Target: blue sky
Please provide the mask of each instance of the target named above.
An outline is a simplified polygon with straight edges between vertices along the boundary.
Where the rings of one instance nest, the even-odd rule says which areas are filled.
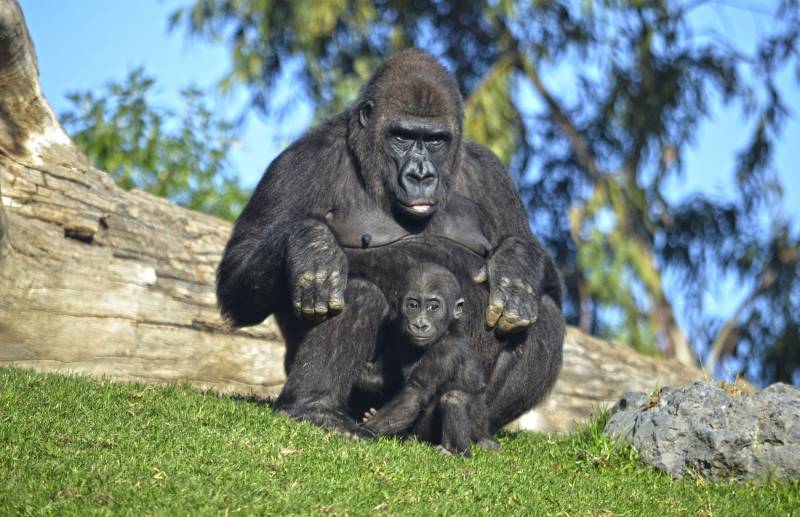
[[[212,45],[199,40],[187,40],[179,30],[170,33],[167,29],[167,16],[182,3],[151,0],[20,0],[21,5],[37,51],[42,89],[57,114],[69,107],[65,95],[70,92],[97,89],[110,80],[122,80],[132,68],[143,66],[148,74],[157,80],[157,105],[178,108],[181,89],[191,84],[204,88],[214,85],[229,68],[227,49],[223,44]],[[287,142],[275,142],[268,125],[256,117],[250,117],[241,141],[231,152],[234,169],[247,186],[253,187],[269,163]],[[244,100],[240,94],[231,98],[220,96],[215,98],[219,108],[232,116],[237,113]],[[298,116],[292,119],[297,134],[311,122],[312,113],[306,106]]]
[[[98,88],[109,80],[121,80],[133,67],[144,66],[147,72],[158,80],[158,103],[166,107],[177,106],[179,90],[191,84],[206,87],[215,83],[230,67],[225,43],[212,44],[199,40],[187,40],[180,30],[168,33],[166,21],[169,13],[187,1],[160,2],[156,0],[20,0],[39,56],[42,89],[58,114],[67,107],[65,96],[68,92]],[[675,200],[698,191],[726,198],[732,191],[732,175],[735,153],[751,134],[737,110],[718,106],[714,117],[701,126],[695,146],[687,155],[685,174],[674,182],[668,195]],[[787,87],[788,103],[793,113],[776,151],[775,164],[784,188],[784,196],[780,210],[792,220],[795,230],[800,226],[800,89],[794,84],[791,69],[781,74],[780,83]],[[274,129],[267,122],[250,116],[241,141],[232,151],[233,168],[247,186],[255,185],[268,164],[288,142],[276,142]],[[736,7],[740,2],[721,10],[699,9],[694,15],[698,21],[729,37],[738,46],[748,48],[759,35],[769,28],[769,18],[758,14],[758,9]],[[741,285],[725,280],[715,293],[709,293],[708,302],[713,312],[728,313],[744,291]],[[301,106],[296,116],[290,118],[293,128],[281,128],[280,135],[296,134],[310,124],[312,115],[308,106]],[[232,115],[242,106],[243,97],[216,98],[221,110]],[[763,6],[769,12],[775,0],[764,0],[747,5]],[[671,296],[680,311],[680,301]]]

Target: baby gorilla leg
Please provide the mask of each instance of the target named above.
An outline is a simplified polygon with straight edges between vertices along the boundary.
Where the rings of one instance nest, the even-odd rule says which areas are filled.
[[[439,408],[441,412],[442,432],[442,438],[439,450],[446,455],[457,453],[467,457],[471,457],[470,445],[472,433],[472,423],[470,417],[469,405],[474,397],[465,392],[458,390],[452,390],[447,392],[439,399]]]

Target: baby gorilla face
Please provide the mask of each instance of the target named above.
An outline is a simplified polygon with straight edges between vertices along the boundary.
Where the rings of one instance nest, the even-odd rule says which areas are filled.
[[[426,348],[435,343],[447,333],[454,321],[458,320],[463,314],[464,302],[459,283],[449,270],[437,265],[426,263],[408,275],[401,304],[402,318],[400,324],[401,331],[412,346]]]

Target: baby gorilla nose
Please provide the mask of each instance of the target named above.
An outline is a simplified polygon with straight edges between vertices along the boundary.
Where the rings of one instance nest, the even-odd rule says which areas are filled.
[[[410,322],[410,330],[415,334],[421,334],[426,333],[430,328],[430,324],[425,321],[419,320],[415,322]]]

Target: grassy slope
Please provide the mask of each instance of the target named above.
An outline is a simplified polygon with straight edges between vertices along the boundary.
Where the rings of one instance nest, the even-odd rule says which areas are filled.
[[[800,485],[712,483],[688,479],[675,481],[651,469],[638,466],[632,449],[616,447],[599,434],[599,422],[571,436],[557,437],[522,432],[502,435],[500,453],[478,451],[472,460],[442,457],[424,444],[383,440],[377,443],[352,442],[304,424],[292,423],[261,404],[196,393],[186,386],[160,388],[33,373],[14,369],[0,369],[0,515],[113,513],[118,514],[213,514],[238,511],[245,513],[434,514],[469,515],[489,511],[493,514],[636,515],[785,515],[800,512]]]

